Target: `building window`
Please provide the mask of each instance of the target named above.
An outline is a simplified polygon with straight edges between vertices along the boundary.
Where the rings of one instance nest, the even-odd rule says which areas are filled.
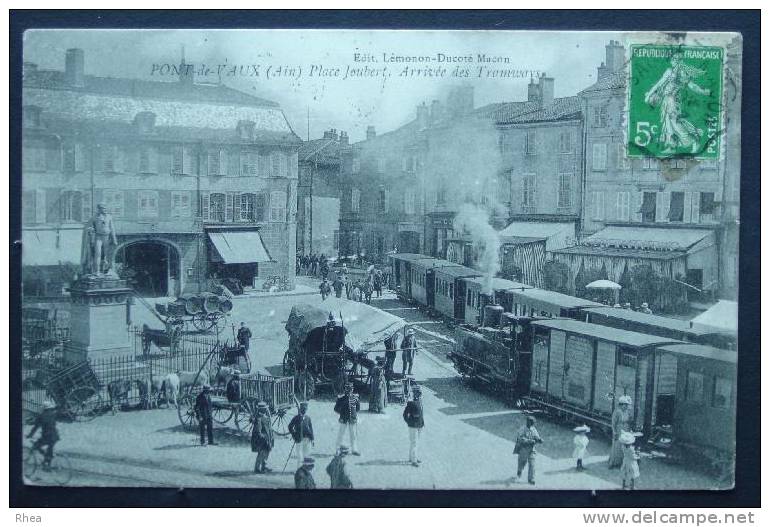
[[[32,143],[30,144],[26,144],[23,149],[23,170],[28,171],[47,171],[47,153],[45,144],[41,143]]]
[[[359,157],[354,157],[352,161],[352,173],[356,173],[360,172],[361,165],[361,161]]]
[[[354,213],[358,213],[360,209],[360,190],[356,189],[351,189],[351,211]]]
[[[681,158],[675,158],[670,161],[670,164],[671,168],[676,169],[686,169],[687,165],[687,163],[685,159]]]
[[[155,149],[152,147],[140,147],[139,154],[139,173],[149,174],[149,173],[157,173],[157,155]]]
[[[684,218],[684,192],[671,192],[668,219],[671,222],[683,222]]]
[[[66,146],[64,152],[64,169],[68,172],[80,172],[84,170],[85,164],[85,158],[83,146],[81,143],[75,143]]]
[[[641,215],[641,221],[645,223],[654,223],[656,219],[657,192],[643,192],[642,203],[639,212]]]
[[[699,211],[699,222],[710,222],[714,220],[714,215],[716,210],[715,194],[712,192],[700,192]]]
[[[191,216],[191,208],[190,206],[191,202],[190,192],[186,191],[171,191],[171,207],[170,216],[176,218],[186,218]]]
[[[36,128],[41,126],[41,108],[36,106],[29,105],[23,107],[23,121],[24,127],[29,127]]]
[[[102,192],[102,201],[105,205],[108,212],[115,217],[122,217],[124,214],[124,192],[121,190],[114,190],[104,189]]]
[[[282,222],[286,221],[286,192],[282,191],[274,191],[270,193],[270,222]]]
[[[531,213],[535,211],[536,207],[536,174],[532,173],[524,174],[522,180],[523,184],[522,195],[522,206],[525,213]]]
[[[209,197],[209,218],[211,221],[224,223],[226,218],[226,195],[223,193],[212,193]]]
[[[592,218],[593,220],[602,221],[604,218],[604,191],[595,191],[592,193],[593,199],[593,207]]]
[[[626,149],[624,143],[616,144],[616,168],[621,170],[625,170],[630,168],[629,160],[626,156]]]
[[[239,217],[240,221],[249,222],[255,221],[255,215],[256,195],[252,193],[245,193],[240,195],[240,206]]]
[[[564,131],[560,133],[560,153],[572,153],[573,147],[573,135],[571,131]]]
[[[606,127],[608,122],[608,109],[606,105],[599,107],[595,107],[593,110],[593,128],[599,128]]]
[[[695,402],[703,402],[704,396],[704,375],[700,373],[692,371],[687,371],[685,400]]]
[[[732,392],[732,381],[726,378],[716,376],[714,380],[714,388],[712,400],[712,406],[716,408],[728,408],[731,406]]]
[[[410,189],[405,192],[404,197],[404,212],[407,214],[415,214],[415,192]]]
[[[527,131],[525,134],[525,153],[529,155],[533,155],[537,153],[537,140],[535,131]]]
[[[607,145],[604,143],[594,143],[592,149],[592,169],[595,171],[602,171],[606,170],[607,158]]]
[[[254,152],[241,152],[240,156],[241,162],[241,176],[257,176],[258,173],[259,157],[258,153]]]
[[[63,191],[60,195],[60,216],[62,221],[69,222],[80,222],[84,221],[84,200],[81,191]]]
[[[223,150],[215,150],[208,153],[208,175],[213,176],[223,176],[227,174],[227,151]]]
[[[617,193],[616,209],[617,219],[621,221],[629,221],[630,217],[630,193],[626,191],[621,191]]]
[[[184,148],[180,146],[178,147],[174,147],[172,151],[172,174],[184,174]]]
[[[102,170],[106,173],[116,173],[122,171],[121,152],[118,146],[112,145],[102,148]]]
[[[648,170],[657,170],[659,167],[659,163],[657,159],[650,157],[644,157],[642,163],[643,169]]]
[[[254,217],[254,221],[258,222],[262,222],[266,221],[267,215],[267,195],[264,193],[257,193],[255,197]]]
[[[286,171],[284,170],[285,162],[285,156],[280,152],[272,152],[270,155],[270,177],[278,178],[279,177],[286,177]]]
[[[385,158],[378,158],[377,161],[377,168],[378,172],[383,173],[385,172],[386,168],[386,162]]]
[[[571,186],[573,175],[572,173],[560,173],[559,176],[558,202],[557,206],[560,208],[570,208],[572,204]]]
[[[149,190],[140,190],[138,193],[138,216],[143,218],[150,217],[158,217],[158,192]]]
[[[379,212],[386,213],[389,211],[389,194],[388,189],[380,188],[378,194],[378,208]]]

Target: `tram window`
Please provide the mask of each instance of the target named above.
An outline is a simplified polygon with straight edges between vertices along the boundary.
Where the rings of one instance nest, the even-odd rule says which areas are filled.
[[[686,395],[685,400],[693,402],[703,402],[704,380],[703,374],[693,371],[689,371],[687,375],[686,384]]]
[[[720,377],[715,377],[714,387],[712,401],[712,406],[716,408],[730,408],[732,386],[732,382],[728,379]]]
[[[637,364],[637,358],[635,354],[627,352],[621,352],[617,356],[617,365],[624,366],[632,368],[636,368]]]

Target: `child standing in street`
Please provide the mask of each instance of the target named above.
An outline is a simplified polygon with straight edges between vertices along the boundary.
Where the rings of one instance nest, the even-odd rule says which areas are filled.
[[[628,487],[629,490],[634,490],[635,486],[635,481],[640,475],[638,461],[639,457],[633,445],[635,441],[635,436],[628,432],[622,432],[619,440],[623,447],[623,459],[621,467],[622,480],[622,487],[624,490]]]
[[[590,431],[590,428],[584,424],[573,429],[576,434],[573,441],[575,447],[573,451],[573,457],[576,461],[576,470],[581,471],[585,470],[583,463],[583,458],[585,457],[587,448],[589,441],[587,435]]]

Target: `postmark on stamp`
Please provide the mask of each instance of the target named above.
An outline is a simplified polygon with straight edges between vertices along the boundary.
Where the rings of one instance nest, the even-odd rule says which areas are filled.
[[[691,157],[699,159],[719,159],[723,119],[722,88],[724,49],[719,47],[700,46],[636,44],[631,46],[629,75],[627,149],[628,157],[653,157],[658,158]]]

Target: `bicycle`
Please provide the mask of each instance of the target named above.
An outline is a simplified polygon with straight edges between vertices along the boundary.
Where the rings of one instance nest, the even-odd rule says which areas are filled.
[[[24,447],[23,460],[23,477],[32,482],[62,486],[66,485],[72,479],[72,468],[71,463],[68,457],[61,453],[55,453],[49,465],[45,467],[43,447],[32,445]]]

